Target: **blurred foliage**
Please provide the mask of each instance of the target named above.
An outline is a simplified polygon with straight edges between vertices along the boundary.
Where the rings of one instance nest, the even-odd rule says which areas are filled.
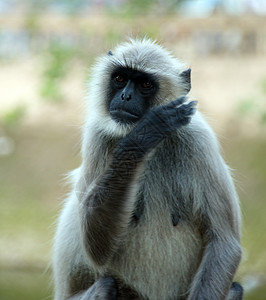
[[[23,119],[26,113],[26,107],[23,105],[18,105],[18,106],[8,111],[3,115],[1,119],[3,123],[4,126],[11,127],[16,127]]]
[[[58,10],[63,12],[70,15],[78,13],[87,3],[89,1],[85,0],[23,0],[27,2],[28,2],[29,11],[37,13],[40,13],[51,6],[56,6],[60,9]]]
[[[151,1],[145,0],[133,0],[126,3],[125,2],[124,12],[124,16],[131,17],[136,16],[134,15],[146,14],[150,12],[152,7],[155,6],[153,5],[159,1],[155,0],[149,0]]]
[[[31,35],[34,35],[39,27],[39,15],[37,13],[33,12],[29,12],[26,17],[24,25],[26,30],[28,30]]]
[[[263,285],[259,287],[254,290],[250,293],[245,296],[244,299],[247,300],[265,300],[266,290],[266,286],[264,285]]]
[[[262,118],[260,118],[262,123],[265,124],[266,124],[266,111],[264,111],[263,113],[262,111],[261,117]]]
[[[187,1],[188,0],[138,0],[116,1],[113,4],[112,1],[104,1],[102,2],[97,0],[88,2],[87,0],[23,0],[28,2],[29,11],[33,12],[38,13],[50,7],[56,8],[57,7],[59,11],[72,16],[82,13],[83,9],[89,5],[91,8],[99,6],[103,10],[107,10],[107,12],[112,13],[117,12],[125,17],[133,17],[137,15],[145,15],[156,12],[161,14],[164,13],[171,13],[172,11],[177,9],[180,3]]]
[[[265,279],[266,265],[266,250],[265,252],[266,238],[265,231],[266,225],[265,210],[266,206],[265,202],[266,196],[265,184],[266,180],[266,162],[265,158],[266,148],[266,140],[263,136],[259,137],[246,138],[242,136],[232,136],[229,141],[222,145],[226,153],[226,158],[230,166],[235,168],[234,175],[241,203],[243,218],[242,234],[243,254],[242,262],[240,267],[238,280],[241,282],[246,281],[246,275],[250,282],[256,281],[258,285],[253,286],[253,288],[245,293],[245,300],[260,300],[265,299],[266,291],[266,283]]]
[[[265,126],[266,122],[266,105],[265,107],[266,99],[266,78],[263,78],[259,84],[259,88],[262,94],[262,96],[254,96],[254,95],[241,100],[238,104],[237,107],[237,111],[240,116],[244,118],[247,117],[252,116],[253,119],[257,120],[257,122]]]
[[[121,32],[115,29],[110,29],[106,31],[104,39],[105,39],[106,43],[108,43],[110,45],[115,44],[122,39],[123,35]]]
[[[264,95],[266,96],[266,77],[264,77],[261,81],[261,89]]]
[[[0,300],[37,300],[52,299],[52,292],[50,282],[49,284],[50,279],[49,277],[50,273],[43,273],[42,271],[29,269],[28,271],[23,270],[0,270]]]
[[[70,69],[71,65],[71,61],[74,56],[76,52],[75,48],[68,45],[65,45],[59,42],[53,42],[47,52],[45,56],[44,65],[44,70],[42,75],[41,92],[41,96],[45,99],[51,102],[57,102],[62,100],[60,85]]]
[[[238,103],[237,110],[240,116],[244,117],[248,116],[252,114],[256,114],[256,113],[258,110],[258,104],[254,98],[250,97],[251,98],[246,98],[242,100]]]

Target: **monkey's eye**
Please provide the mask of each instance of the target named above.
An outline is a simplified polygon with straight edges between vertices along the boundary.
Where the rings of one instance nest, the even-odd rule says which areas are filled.
[[[119,75],[118,74],[115,78],[115,81],[118,83],[124,83],[126,80],[123,76]]]
[[[141,82],[141,87],[145,89],[149,89],[153,87],[152,83],[149,81],[145,81]]]

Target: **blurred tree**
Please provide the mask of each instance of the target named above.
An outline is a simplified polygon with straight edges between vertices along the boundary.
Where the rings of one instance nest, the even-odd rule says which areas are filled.
[[[266,99],[266,77],[261,80],[260,84],[260,88],[262,96],[261,97],[255,96],[251,96],[244,99],[239,102],[237,108],[237,112],[243,117],[253,116],[255,120],[259,123],[263,124],[264,126],[266,123],[266,109],[265,105]]]
[[[2,117],[3,125],[9,127],[16,127],[21,121],[25,115],[26,113],[26,107],[23,105],[18,105],[18,106],[6,112]]]
[[[50,101],[55,102],[62,100],[60,84],[65,77],[70,67],[71,60],[75,54],[75,49],[57,42],[52,42],[49,49],[44,62],[45,67],[44,68],[42,81],[41,88],[41,93],[42,97]]]

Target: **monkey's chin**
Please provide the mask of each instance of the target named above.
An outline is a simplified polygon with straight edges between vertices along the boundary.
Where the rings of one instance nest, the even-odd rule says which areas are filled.
[[[126,124],[133,124],[137,122],[140,118],[139,116],[128,112],[123,110],[112,110],[111,112],[110,110],[110,114],[112,118],[112,119],[119,123]]]

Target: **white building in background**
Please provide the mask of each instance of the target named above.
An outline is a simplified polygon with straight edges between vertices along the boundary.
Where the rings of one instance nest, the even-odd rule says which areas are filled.
[[[131,0],[78,0],[74,1],[60,0],[49,1],[41,0],[43,1],[26,0],[22,1],[18,0],[0,0],[0,15],[8,14],[14,12],[19,13],[23,13],[33,8],[39,10],[53,13],[66,14],[70,12],[78,13],[80,14],[89,13],[95,9],[99,10],[107,8],[113,8],[117,11],[123,7],[123,5],[129,3]],[[266,15],[266,0],[187,0],[183,1],[163,0],[165,1],[159,0],[153,2],[155,6],[158,1],[158,4],[166,6],[168,2],[172,7],[175,2],[176,10],[182,14],[191,17],[205,17],[217,12],[225,14],[236,15],[245,14],[249,13],[259,15]]]
[[[179,13],[188,17],[201,17],[201,18],[209,16],[217,12],[223,14],[232,15],[251,14],[262,15],[266,15],[266,0],[188,0],[181,3],[179,7]]]

